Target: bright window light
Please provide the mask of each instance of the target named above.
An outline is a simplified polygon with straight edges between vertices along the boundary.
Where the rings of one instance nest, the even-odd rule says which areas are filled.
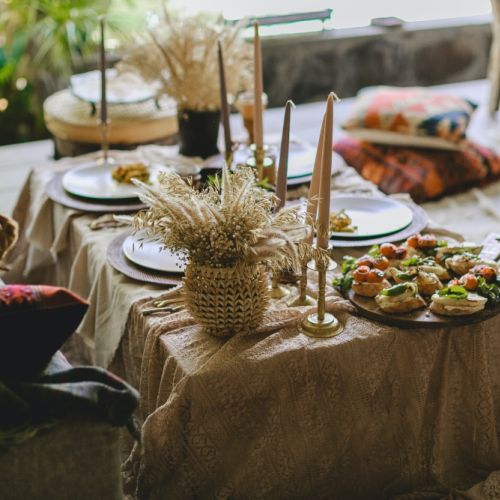
[[[490,0],[422,0],[416,1],[400,0],[288,0],[286,2],[274,0],[252,0],[252,2],[238,2],[234,0],[213,0],[209,3],[205,0],[170,0],[169,5],[180,8],[192,13],[198,11],[206,11],[220,13],[227,19],[237,19],[246,17],[287,14],[321,10],[329,8],[333,9],[332,21],[325,26],[339,28],[368,26],[373,18],[387,17],[394,16],[409,22],[437,19],[455,18],[491,14],[491,7]],[[296,28],[290,27],[281,33],[291,32],[314,31],[322,28],[321,22],[304,27],[300,25],[305,23],[297,23]]]

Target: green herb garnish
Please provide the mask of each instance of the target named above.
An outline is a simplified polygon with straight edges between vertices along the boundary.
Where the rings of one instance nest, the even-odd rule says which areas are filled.
[[[398,284],[389,288],[383,289],[380,293],[381,295],[388,296],[397,296],[403,294],[407,289],[407,284],[405,283],[401,283],[403,284]]]
[[[353,280],[352,274],[350,271],[349,273],[333,279],[333,286],[337,288],[339,290],[344,294],[348,292],[352,286]]]
[[[368,250],[367,254],[373,257],[380,257],[381,255],[380,249],[379,245],[374,245]]]
[[[497,277],[496,281],[490,284],[486,282],[486,281],[483,277],[479,277],[478,282],[477,293],[482,296],[488,299],[488,301],[494,304],[500,303],[500,279]]]
[[[397,273],[396,276],[398,279],[405,280],[413,279],[415,276],[409,273]]]
[[[438,292],[439,296],[443,296],[459,300],[460,299],[464,299],[468,297],[468,292],[463,286],[459,285],[452,285],[441,289]]]
[[[357,265],[356,264],[356,260],[354,257],[350,256],[344,256],[341,268],[342,273],[345,274],[356,269]]]
[[[343,257],[343,259],[341,267],[342,275],[334,278],[332,283],[334,287],[335,287],[344,294],[348,292],[351,287],[353,282],[352,271],[357,268],[357,259],[351,256],[347,255]]]
[[[435,265],[434,259],[430,258],[422,258],[417,256],[413,256],[401,262],[401,266],[404,267],[410,267],[426,265]]]

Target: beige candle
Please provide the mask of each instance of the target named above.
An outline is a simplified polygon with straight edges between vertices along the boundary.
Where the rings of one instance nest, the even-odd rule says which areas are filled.
[[[263,87],[262,60],[261,47],[259,33],[259,24],[257,20],[254,23],[254,112],[254,140],[256,147],[261,148],[263,147],[263,112],[262,99]]]
[[[287,192],[287,173],[288,167],[289,145],[290,130],[291,110],[295,105],[290,99],[286,103],[281,142],[279,159],[278,176],[276,187],[276,195],[279,200],[277,207],[278,211],[285,205]]]
[[[333,137],[333,108],[334,94],[330,93],[327,100],[327,104],[325,116],[325,123],[323,149],[322,156],[319,192],[317,243],[318,248],[328,249],[329,239],[330,196],[331,184],[332,157]]]
[[[306,216],[306,223],[311,224],[311,233],[307,239],[307,243],[312,244],[314,235],[314,226],[316,222],[317,211],[320,179],[324,136],[325,118],[323,118],[317,148],[314,165],[309,191],[308,198]]]

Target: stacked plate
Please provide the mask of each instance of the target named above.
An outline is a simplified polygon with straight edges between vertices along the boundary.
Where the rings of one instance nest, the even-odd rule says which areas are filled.
[[[94,162],[89,162],[66,172],[62,179],[62,186],[69,194],[90,200],[109,201],[124,201],[137,199],[137,188],[134,184],[119,183],[112,179],[112,172],[116,165],[110,164],[99,165]],[[149,165],[150,181],[153,184],[157,183],[159,171],[166,168],[159,165]]]
[[[125,257],[131,262],[136,265],[146,269],[163,273],[174,274],[183,274],[185,267],[185,263],[179,256],[163,246],[158,242],[147,240],[144,236],[139,233],[126,237],[122,245],[122,251]]]
[[[331,232],[332,246],[343,247],[358,247],[403,240],[409,236],[424,229],[428,222],[427,216],[421,208],[411,203],[406,203],[386,197],[346,195],[332,197],[331,206],[331,212],[339,212],[343,210],[351,219],[352,232]]]

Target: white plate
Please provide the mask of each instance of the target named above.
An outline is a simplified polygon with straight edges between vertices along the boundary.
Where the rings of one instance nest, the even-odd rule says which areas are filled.
[[[401,202],[388,198],[379,197],[339,195],[341,196],[332,196],[331,205],[331,210],[337,212],[343,208],[352,220],[352,225],[358,227],[354,233],[338,232],[332,232],[330,236],[350,239],[376,237],[391,234],[399,231],[407,227],[412,221],[413,215],[411,209]]]
[[[127,259],[140,266],[153,270],[171,273],[183,273],[185,268],[185,263],[177,256],[157,242],[148,241],[148,240],[140,241],[144,237],[139,234],[129,236],[124,240],[122,248],[123,252]]]
[[[131,72],[119,73],[114,69],[110,68],[106,70],[106,99],[109,104],[127,104],[143,102],[153,98],[157,95],[158,85],[146,83],[140,76]],[[101,76],[100,71],[95,70],[91,72],[70,76],[70,87],[73,95],[82,100],[95,104],[101,102],[101,84],[100,80]]]
[[[86,198],[102,200],[120,200],[137,198],[137,192],[138,188],[132,184],[119,183],[112,179],[112,171],[119,163],[112,165],[99,165],[93,161],[81,165],[70,170],[63,176],[62,181],[63,188],[71,194]],[[148,166],[150,173],[150,182],[154,185],[157,181],[158,173],[162,170],[168,170],[167,167],[153,164]],[[136,160],[131,160],[131,163]],[[128,162],[121,162],[125,164]]]

